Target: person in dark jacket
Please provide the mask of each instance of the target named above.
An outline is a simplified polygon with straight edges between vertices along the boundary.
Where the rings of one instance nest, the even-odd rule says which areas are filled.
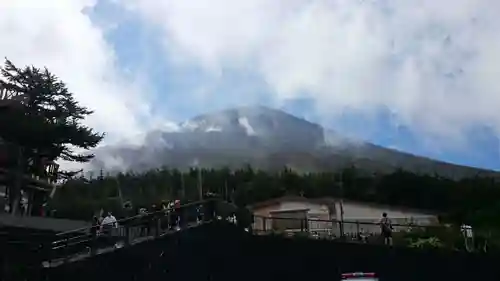
[[[94,215],[92,221],[92,226],[91,233],[94,239],[97,236],[100,225],[100,223],[98,217]]]
[[[90,251],[91,255],[94,255],[97,248],[97,241],[99,233],[100,223],[99,219],[98,217],[94,215],[92,221],[92,226],[91,231],[92,237],[92,241],[90,245]]]
[[[204,212],[203,205],[198,205],[196,208],[197,218],[197,222],[198,224],[202,222],[204,217]]]
[[[205,200],[204,221],[207,222],[215,219],[216,217],[216,198],[217,198],[216,194],[209,192],[205,193],[203,200],[204,199]]]
[[[243,207],[239,207],[236,211],[236,218],[237,226],[241,229],[243,229],[250,232],[252,231],[252,225],[254,221],[254,217],[252,212],[247,208]]]

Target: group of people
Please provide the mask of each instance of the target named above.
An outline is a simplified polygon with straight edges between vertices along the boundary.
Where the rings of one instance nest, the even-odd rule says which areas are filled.
[[[128,211],[126,216],[135,218],[124,223],[137,226],[140,228],[141,236],[147,235],[151,232],[152,228],[157,227],[158,220],[161,220],[161,228],[172,230],[179,230],[183,224],[187,224],[186,210],[181,210],[181,200],[174,200],[167,202],[162,202],[159,204],[153,204],[150,208],[140,207],[134,212],[131,204],[127,203],[123,208]],[[118,228],[118,222],[111,212],[107,212],[107,216],[94,216],[93,221],[93,232],[97,235],[109,234],[114,228]],[[196,218],[197,222],[203,221],[207,212],[210,212],[209,207],[199,204],[201,205],[196,206]]]
[[[127,214],[128,219],[123,220],[120,224],[133,227],[131,232],[127,233],[133,237],[145,237],[150,236],[157,232],[163,232],[166,230],[177,231],[192,224],[198,224],[216,219],[224,219],[239,226],[244,227],[246,231],[250,231],[253,220],[250,212],[244,212],[235,207],[221,217],[217,210],[216,200],[206,200],[205,202],[195,205],[182,207],[180,200],[164,201],[159,204],[153,204],[149,208],[139,207],[134,210],[131,203],[124,204],[124,210],[128,211]],[[117,241],[123,241],[117,236],[122,236],[126,234],[119,227],[119,223],[116,218],[111,212],[107,212],[106,216],[93,216],[93,222],[92,233],[95,238],[99,238],[99,241],[106,240],[106,244],[112,244]],[[208,194],[205,199],[212,199],[213,195]]]
[[[137,217],[128,223],[134,225],[140,226],[140,236],[146,236],[159,227],[163,229],[174,230],[180,230],[181,226],[181,221],[184,222],[183,213],[181,210],[181,204],[180,200],[174,200],[169,202],[161,202],[161,204],[154,204],[149,208],[141,207],[140,209],[139,207],[136,215],[131,215],[131,217]],[[158,221],[160,221],[160,225],[158,225]]]

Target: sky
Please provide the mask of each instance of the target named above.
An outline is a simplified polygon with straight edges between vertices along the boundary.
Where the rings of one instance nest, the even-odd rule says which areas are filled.
[[[234,106],[259,104],[281,109],[344,134],[400,150],[456,163],[500,170],[500,52],[500,1],[492,0],[246,0],[239,1],[228,0],[0,0],[0,55],[9,58],[18,66],[31,65],[46,67],[64,81],[80,103],[96,111],[84,122],[107,135],[104,144],[140,143],[144,134],[152,129],[174,130],[177,123],[196,115]]]

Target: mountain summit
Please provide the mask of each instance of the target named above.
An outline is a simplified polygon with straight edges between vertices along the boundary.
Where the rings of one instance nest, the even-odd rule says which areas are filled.
[[[141,171],[166,165],[171,167],[184,168],[195,165],[206,167],[226,166],[236,168],[248,164],[261,169],[279,169],[286,166],[302,171],[317,171],[334,169],[349,165],[353,165],[369,172],[388,172],[398,168],[424,173],[435,173],[449,177],[460,177],[490,172],[477,169],[455,165],[416,156],[345,137],[315,124],[282,111],[261,106],[234,108],[197,116],[180,124],[177,132],[154,131],[147,134],[144,145],[137,147],[105,147],[96,152],[96,157],[91,164],[95,169],[116,170],[130,170]]]
[[[324,140],[323,128],[318,125],[296,117],[282,111],[260,106],[254,107],[241,107],[198,116],[180,124],[181,132],[186,133],[209,133],[227,136],[241,137],[245,137],[263,142],[268,142],[268,145],[279,146],[283,145],[290,146],[294,146],[299,148],[312,147],[323,144]]]

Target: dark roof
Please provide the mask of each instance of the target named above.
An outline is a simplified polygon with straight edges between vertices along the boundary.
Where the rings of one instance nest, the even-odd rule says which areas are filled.
[[[0,214],[0,227],[4,226],[27,229],[36,229],[42,231],[63,232],[82,228],[90,226],[90,222],[76,220],[62,219],[47,217],[21,216],[13,216],[10,214]]]

